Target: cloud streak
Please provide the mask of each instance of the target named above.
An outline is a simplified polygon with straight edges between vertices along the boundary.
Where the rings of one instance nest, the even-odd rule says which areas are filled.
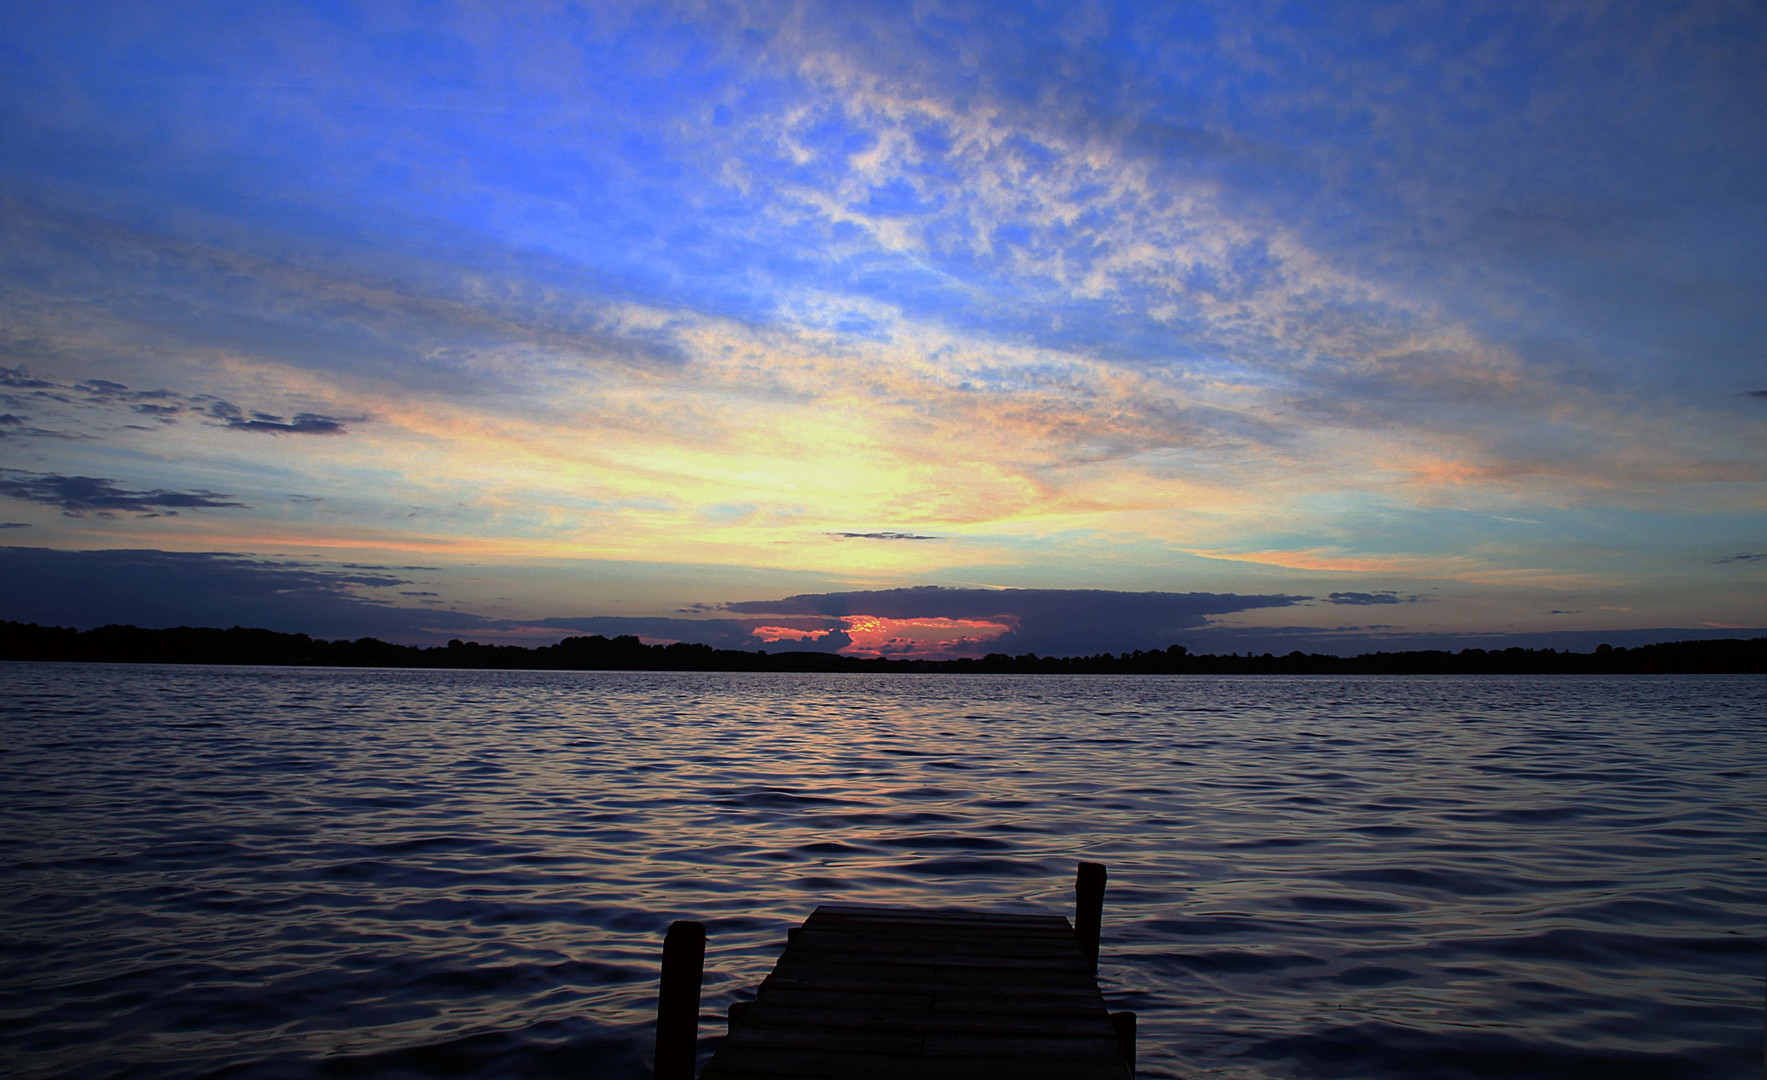
[[[1364,606],[1395,604],[1406,602],[1417,602],[1419,598],[1415,595],[1403,598],[1390,591],[1380,592],[1333,592],[1326,598],[1328,603],[1335,605]]]
[[[0,469],[0,495],[58,507],[65,516],[78,517],[93,514],[104,517],[125,513],[141,516],[173,516],[185,509],[244,509],[247,505],[222,494],[206,490],[174,491],[159,489],[140,491],[121,488],[108,478],[30,473],[12,469]]]
[[[859,539],[897,541],[936,541],[944,538],[937,536],[916,534],[893,531],[880,531],[878,532],[830,532],[828,536],[844,539]]]
[[[344,423],[361,423],[367,418],[362,416],[342,418],[311,412],[296,412],[291,419],[278,414],[246,409],[208,393],[189,395],[165,389],[140,391],[107,379],[88,379],[66,382],[39,377],[25,368],[0,367],[0,386],[28,393],[0,394],[0,398],[17,407],[45,408],[76,421],[112,415],[120,408],[166,425],[178,424],[180,416],[207,418],[223,429],[272,434],[337,435],[348,433]],[[71,432],[26,427],[26,417],[0,413],[0,436],[16,434],[70,438],[96,438],[93,432]]]

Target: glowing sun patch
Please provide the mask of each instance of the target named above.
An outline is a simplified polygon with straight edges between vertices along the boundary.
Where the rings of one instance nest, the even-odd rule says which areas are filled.
[[[987,651],[983,646],[1014,628],[1007,623],[973,619],[917,618],[904,619],[875,616],[846,616],[843,620],[852,643],[840,651],[849,654],[865,654],[907,657],[939,657],[979,655]]]

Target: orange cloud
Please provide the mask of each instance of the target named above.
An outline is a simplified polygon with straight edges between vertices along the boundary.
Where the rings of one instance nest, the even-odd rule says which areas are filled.
[[[769,644],[784,641],[796,642],[820,640],[834,631],[828,630],[809,630],[780,626],[756,626],[750,632],[761,641]]]
[[[1324,548],[1238,552],[1221,550],[1183,549],[1186,553],[1206,558],[1253,563],[1300,570],[1361,573],[1380,572],[1403,572],[1426,575],[1440,574],[1450,565],[1465,561],[1457,557],[1442,559],[1424,559],[1413,557],[1360,557],[1335,554]]]
[[[841,652],[852,654],[907,656],[940,656],[980,651],[979,646],[1015,629],[1009,623],[981,620],[934,617],[905,619],[874,616],[846,616],[842,619],[853,642]]]

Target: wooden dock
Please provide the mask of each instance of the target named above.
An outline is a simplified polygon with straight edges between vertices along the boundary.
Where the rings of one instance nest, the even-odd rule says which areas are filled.
[[[954,1080],[988,1076],[1074,1080],[1130,1080],[1133,1074],[1133,1013],[1109,1014],[1096,981],[1097,912],[1103,889],[1103,867],[1084,863],[1079,884],[1079,932],[1062,916],[824,904],[794,931],[774,970],[760,985],[756,999],[732,1007],[728,1034],[699,1079]],[[659,1022],[658,1077],[680,1066],[680,1053],[666,1061]],[[1090,870],[1095,878],[1095,896],[1088,896]],[[692,1076],[690,1051],[684,1076]]]

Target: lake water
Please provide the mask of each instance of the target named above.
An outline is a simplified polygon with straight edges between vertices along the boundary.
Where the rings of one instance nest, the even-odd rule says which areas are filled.
[[[724,1028],[711,1019],[768,973],[788,930],[823,899],[1070,913],[1077,860],[1109,864],[1100,982],[1112,1007],[1138,1011],[1143,1077],[1758,1077],[1761,1069],[1767,929],[1767,681],[1759,677],[1105,677],[457,672],[22,664],[0,664],[0,950],[0,1067],[16,1075],[82,1077],[646,1077],[662,934],[673,918],[709,924],[703,1054]]]

